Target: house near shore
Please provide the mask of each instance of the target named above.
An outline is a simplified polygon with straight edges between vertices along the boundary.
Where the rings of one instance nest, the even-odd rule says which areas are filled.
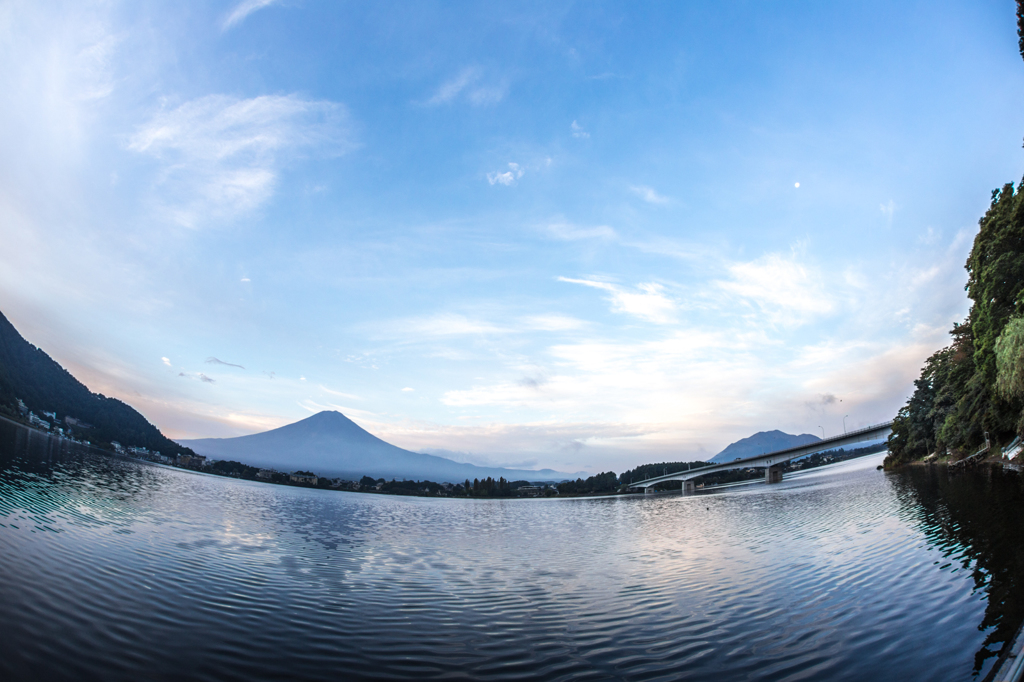
[[[181,467],[192,468],[202,468],[206,462],[206,457],[202,455],[195,455],[179,454],[177,457],[177,465]]]
[[[306,474],[299,472],[294,473],[290,474],[290,481],[292,482],[312,485],[314,486],[318,485],[318,476]]]
[[[30,424],[44,429],[48,431],[50,430],[51,426],[50,422],[44,420],[39,417],[32,412],[30,412],[28,417]]]

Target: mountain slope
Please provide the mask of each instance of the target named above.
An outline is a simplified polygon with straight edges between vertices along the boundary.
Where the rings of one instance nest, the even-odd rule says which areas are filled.
[[[370,434],[339,412],[323,411],[306,419],[266,432],[239,437],[222,439],[213,438],[178,441],[199,454],[218,459],[236,460],[251,465],[289,471],[303,469],[330,476],[388,478],[427,479],[439,482],[461,482],[466,479],[503,477],[510,480],[551,481],[564,480],[569,475],[548,469],[537,471],[483,467],[455,462],[441,457],[408,451],[388,443]]]
[[[822,439],[812,434],[791,435],[777,430],[765,432],[760,432],[731,444],[708,461],[718,463],[730,462],[738,458],[742,459],[766,453],[816,442]]]
[[[1,312],[0,315],[0,403],[14,413],[17,399],[22,399],[29,409],[39,413],[46,411],[56,412],[59,420],[69,416],[91,424],[92,428],[82,431],[81,435],[93,442],[108,443],[116,440],[127,446],[139,446],[169,454],[189,451],[164,436],[138,412],[123,402],[92,392],[40,349],[27,342]]]

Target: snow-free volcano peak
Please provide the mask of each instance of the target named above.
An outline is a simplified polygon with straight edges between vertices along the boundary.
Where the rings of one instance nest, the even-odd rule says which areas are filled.
[[[210,438],[178,441],[199,453],[214,459],[235,460],[249,465],[284,470],[310,470],[322,475],[359,479],[363,476],[448,482],[461,482],[467,479],[503,477],[508,480],[558,481],[570,478],[568,474],[547,469],[537,471],[486,467],[460,463],[441,457],[409,451],[386,442],[368,432],[338,411],[323,411],[302,420],[266,432],[233,438]]]

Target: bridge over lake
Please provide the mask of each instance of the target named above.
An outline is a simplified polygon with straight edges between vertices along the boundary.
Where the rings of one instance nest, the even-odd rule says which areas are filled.
[[[789,461],[847,445],[886,438],[891,433],[892,421],[886,422],[808,444],[789,448],[748,458],[738,458],[731,462],[715,464],[647,479],[630,483],[630,488],[642,488],[646,491],[652,486],[669,481],[683,481],[682,493],[694,491],[694,479],[716,472],[749,468],[765,468],[765,483],[777,483],[782,480],[783,466]]]

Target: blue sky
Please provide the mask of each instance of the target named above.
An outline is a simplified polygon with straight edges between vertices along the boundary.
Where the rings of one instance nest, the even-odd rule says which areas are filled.
[[[95,390],[123,398],[173,437],[233,436],[279,426],[323,409],[338,409],[387,441],[473,463],[616,471],[648,461],[704,458],[759,429],[833,434],[890,418],[907,398],[921,365],[967,312],[963,264],[992,189],[1021,178],[1024,80],[1012,2],[912,3],[327,3],[246,1],[239,3],[5,3],[0,17],[0,308],[22,332]]]

